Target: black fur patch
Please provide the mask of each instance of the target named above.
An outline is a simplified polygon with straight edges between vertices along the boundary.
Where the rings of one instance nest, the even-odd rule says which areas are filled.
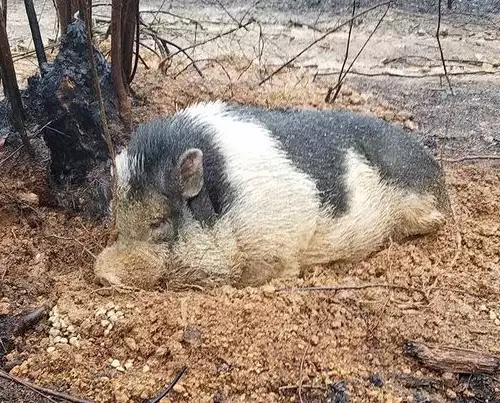
[[[352,112],[310,110],[300,109],[279,109],[272,110],[255,107],[236,107],[232,110],[243,119],[259,122],[264,125],[279,142],[293,163],[301,170],[315,180],[323,203],[334,207],[337,215],[347,211],[348,205],[344,176],[346,172],[345,161],[346,150],[352,149],[367,159],[369,163],[378,169],[383,179],[389,183],[418,192],[433,188],[440,173],[438,163],[413,139],[403,129],[379,119]]]

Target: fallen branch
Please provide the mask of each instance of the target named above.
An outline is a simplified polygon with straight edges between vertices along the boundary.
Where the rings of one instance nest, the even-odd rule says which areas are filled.
[[[459,158],[453,159],[443,159],[444,161],[452,163],[456,163],[460,162],[476,160],[500,160],[500,155],[472,155],[468,156],[464,156]]]
[[[410,341],[406,341],[403,348],[404,354],[413,358],[426,367],[436,370],[452,373],[483,373],[492,374],[500,371],[500,357],[482,351],[478,351],[449,347],[429,347],[421,343]]]
[[[292,63],[311,48],[319,42],[348,24],[352,21],[368,13],[373,10],[382,6],[391,4],[395,0],[390,0],[378,4],[371,7],[357,14],[353,17],[336,26],[336,27],[328,31],[312,42],[301,51],[278,68],[265,78],[259,82],[258,86],[262,85],[282,70]]]
[[[55,398],[63,399],[70,402],[77,403],[95,403],[91,401],[78,398],[59,392],[38,386],[11,375],[1,370],[0,371],[0,377],[7,380],[17,383],[37,392],[46,398],[52,401],[54,401],[47,396],[57,397]]]
[[[148,403],[157,403],[159,402],[170,392],[183,376],[187,370],[187,367],[183,367],[181,370],[166,388],[163,390],[156,396],[148,401]]]
[[[444,73],[413,74],[407,74],[392,72],[384,72],[372,73],[357,71],[350,71],[350,74],[370,77],[385,76],[405,78],[419,78],[438,77],[442,77]],[[481,75],[491,75],[500,74],[500,71],[477,70],[475,71],[453,72],[448,73],[449,76]],[[332,71],[330,72],[319,72],[314,75],[313,82],[317,77],[324,76],[335,75],[339,73],[339,71]]]

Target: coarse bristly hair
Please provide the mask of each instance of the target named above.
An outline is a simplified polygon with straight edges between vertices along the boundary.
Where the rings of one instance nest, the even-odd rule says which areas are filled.
[[[389,237],[400,239],[433,231],[443,223],[449,210],[449,202],[439,166],[418,143],[402,130],[386,122],[351,112],[317,111],[295,109],[275,110],[253,107],[236,107],[217,101],[192,105],[170,117],[159,119],[139,127],[129,146],[116,159],[119,207],[117,221],[120,235],[116,244],[105,250],[96,263],[96,275],[106,282],[126,282],[143,274],[151,284],[162,281],[175,289],[185,284],[207,286],[221,284],[258,285],[278,276],[297,276],[303,268],[340,260],[362,259],[380,248]],[[178,161],[187,149],[200,149],[203,156],[203,189],[194,199],[204,198],[206,210],[198,211],[180,197]],[[166,243],[151,242],[150,219],[169,211],[169,225],[176,227]],[[204,218],[208,215],[217,217],[208,225]]]

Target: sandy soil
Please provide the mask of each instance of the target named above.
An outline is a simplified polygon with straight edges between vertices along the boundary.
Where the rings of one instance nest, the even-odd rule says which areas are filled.
[[[4,161],[10,149],[0,155],[0,315],[16,313],[27,307],[46,305],[51,317],[16,342],[16,348],[5,357],[10,361],[23,360],[10,373],[50,388],[101,402],[139,402],[153,396],[166,386],[184,365],[189,370],[164,401],[181,402],[347,402],[397,402],[500,402],[500,384],[497,378],[481,375],[464,377],[427,370],[402,354],[405,340],[483,350],[500,355],[500,193],[499,161],[455,162],[449,160],[472,153],[498,153],[498,117],[494,111],[499,87],[493,76],[454,77],[456,97],[451,99],[435,77],[418,80],[384,77],[349,80],[335,106],[373,114],[411,129],[422,128],[421,139],[444,164],[456,219],[435,235],[391,244],[364,262],[322,268],[298,280],[276,281],[264,287],[239,290],[227,286],[211,291],[167,292],[120,292],[100,288],[93,283],[92,264],[95,255],[103,248],[108,234],[107,223],[63,212],[54,207],[44,179],[43,160],[38,168],[14,157]],[[328,60],[335,50],[320,48],[312,67],[299,66],[285,71],[263,87],[254,84],[276,66],[259,64],[243,72],[245,58],[239,54],[204,63],[205,80],[189,69],[177,78],[141,68],[133,86],[140,100],[134,107],[135,124],[170,112],[195,100],[221,98],[272,106],[295,105],[322,108],[333,107],[324,103],[326,78],[311,81],[320,59]],[[422,26],[431,28],[429,16],[416,16],[420,26],[407,36],[405,17],[398,13],[359,69],[372,68],[378,49],[396,57],[413,52],[424,36],[431,43],[431,33],[418,34]],[[449,35],[451,47],[462,43],[463,58],[471,56],[479,45],[492,66],[498,55],[492,42],[485,39],[488,25],[474,23],[474,35],[482,35],[478,46],[470,36]],[[0,402],[50,401],[4,380],[0,381]],[[431,72],[440,67],[411,66],[407,59],[400,68],[405,72]],[[315,291],[297,289],[315,286],[336,286],[339,290]],[[322,69],[335,69],[340,56]],[[404,40],[410,51],[392,45]],[[471,25],[459,26],[465,33]],[[24,63],[26,76],[31,68]],[[345,31],[336,40],[345,39]]]

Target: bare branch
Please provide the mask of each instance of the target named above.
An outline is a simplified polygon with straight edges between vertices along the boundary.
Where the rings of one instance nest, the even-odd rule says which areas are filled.
[[[351,69],[354,64],[363,51],[366,46],[381,24],[390,8],[390,3],[386,9],[384,13],[373,30],[370,34],[365,42],[351,62],[347,69],[342,78],[340,78],[342,74],[339,74],[339,81],[336,86],[336,91],[335,95],[331,101],[333,103],[337,97],[342,85],[344,81]],[[328,102],[328,94],[324,101]]]
[[[453,88],[452,88],[450,79],[448,74],[445,60],[444,56],[440,39],[441,14],[441,1],[443,0],[438,0],[438,21],[436,33],[436,37],[439,49],[444,72],[451,94],[453,95]]]
[[[337,85],[334,87],[330,87],[327,93],[325,100],[327,103],[334,102],[337,97],[341,87],[341,83],[343,80],[343,72],[349,55],[349,51],[351,39],[352,30],[354,22],[354,18],[356,9],[356,0],[352,0],[352,7],[351,20],[349,26],[348,36],[346,45],[346,49],[344,59],[339,73]],[[336,88],[335,95],[331,97],[332,91]]]
[[[301,51],[269,75],[258,84],[259,86],[265,83],[275,75],[288,66],[319,42],[323,40],[327,37],[340,29],[354,20],[382,6],[391,4],[395,0],[389,0],[373,6],[359,13],[352,18],[347,20],[328,31],[324,34],[312,42]]]
[[[170,392],[183,376],[187,370],[187,367],[183,367],[181,370],[167,387],[156,396],[148,401],[148,403],[157,403],[159,402]]]

